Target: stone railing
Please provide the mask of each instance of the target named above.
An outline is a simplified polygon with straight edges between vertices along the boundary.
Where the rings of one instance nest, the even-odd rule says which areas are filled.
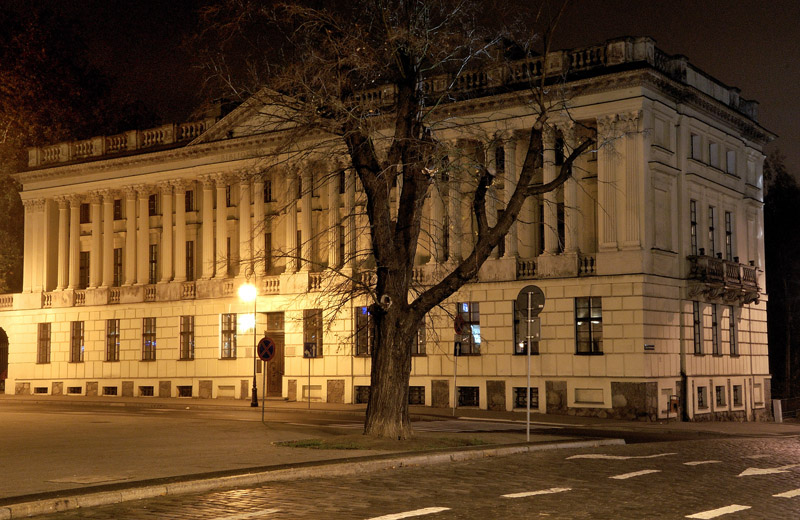
[[[42,293],[42,308],[51,308],[52,306],[52,293],[47,292],[43,292],[45,293]]]
[[[195,139],[213,125],[216,120],[214,118],[178,124],[168,124],[160,127],[138,131],[132,131],[110,136],[101,136],[74,142],[65,142],[49,146],[29,148],[28,165],[34,167],[117,154],[156,147],[189,142]]]
[[[4,294],[0,296],[0,309],[9,309],[13,308],[13,300],[14,302],[13,294]]]
[[[85,305],[86,301],[86,291],[84,290],[75,290],[74,295],[74,305],[77,306],[81,306]]]
[[[235,292],[235,287],[234,280],[230,279],[225,279],[223,282],[223,286],[222,291],[224,296],[229,296],[234,294]]]
[[[309,273],[309,291],[320,291],[322,288],[323,273],[317,272]]]
[[[720,254],[718,257],[706,256],[701,249],[701,255],[691,255],[687,257],[690,263],[689,279],[701,282],[692,289],[694,294],[702,294],[711,299],[723,298],[727,301],[738,300],[745,304],[758,301],[760,289],[758,285],[758,270],[753,264],[747,265],[739,263],[737,256],[731,261],[722,259]]]
[[[264,294],[280,294],[280,276],[269,276],[263,279]]]
[[[108,293],[108,304],[119,304],[121,295],[121,289],[118,287],[110,287]]]
[[[149,302],[156,301],[157,291],[155,285],[146,285],[144,288],[144,301]]]
[[[188,282],[183,282],[181,288],[181,299],[196,299],[196,284],[192,280]]]
[[[583,276],[592,275],[596,274],[596,259],[594,255],[582,255],[579,255],[578,270],[579,276]]]
[[[517,279],[533,279],[536,275],[536,259],[517,259],[517,266],[516,271],[517,275]]]

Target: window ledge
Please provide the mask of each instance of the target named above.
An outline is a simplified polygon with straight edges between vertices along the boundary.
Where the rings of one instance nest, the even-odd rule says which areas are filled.
[[[584,356],[600,356],[604,354],[603,352],[576,352],[575,355]]]

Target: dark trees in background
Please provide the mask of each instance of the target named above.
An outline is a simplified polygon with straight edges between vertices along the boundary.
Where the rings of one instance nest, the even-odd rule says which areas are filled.
[[[557,88],[548,90],[540,77],[515,91],[535,116],[518,182],[509,200],[490,219],[488,205],[495,180],[485,149],[474,142],[491,143],[493,135],[462,135],[474,144],[447,142],[436,137],[449,125],[462,125],[465,133],[475,121],[455,121],[446,113],[451,103],[465,98],[458,81],[477,70],[502,70],[507,59],[534,55],[532,43],[539,44],[538,55],[547,52],[547,39],[534,38],[534,29],[487,28],[486,16],[479,3],[442,0],[355,0],[336,9],[292,4],[264,7],[265,1],[225,0],[206,10],[206,29],[199,37],[207,42],[204,54],[212,78],[228,90],[229,95],[249,97],[269,107],[273,125],[279,125],[291,136],[281,153],[294,158],[273,158],[285,162],[324,156],[334,175],[337,161],[354,171],[363,189],[376,271],[376,285],[351,295],[368,294],[375,333],[372,351],[371,386],[364,433],[396,439],[408,438],[412,434],[408,412],[408,390],[412,346],[424,317],[476,276],[484,262],[503,239],[527,199],[558,188],[568,179],[575,158],[595,143],[588,137],[567,153],[556,180],[544,185],[533,180],[542,163],[542,133],[549,130],[551,115],[564,109]],[[413,270],[423,228],[422,205],[433,190],[447,191],[451,179],[473,221],[471,244],[466,246],[464,258],[451,258],[443,265],[444,273],[429,286],[413,286]],[[401,189],[396,217],[392,210],[391,191],[395,184]],[[434,90],[427,83],[432,77],[449,78]],[[381,88],[382,95],[362,95],[365,91]],[[314,143],[300,149],[296,143]]]
[[[776,397],[795,397],[800,395],[800,184],[785,168],[782,156],[778,153],[774,153],[765,161],[764,170],[765,196],[765,244],[768,303],[768,324],[770,359],[770,370],[773,376],[773,392]]]

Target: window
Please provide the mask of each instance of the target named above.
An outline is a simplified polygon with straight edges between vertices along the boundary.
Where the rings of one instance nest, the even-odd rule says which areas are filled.
[[[120,358],[120,319],[107,319],[106,336],[106,361],[111,362],[117,362]]]
[[[194,336],[194,316],[180,316],[180,360],[193,360],[195,343]]]
[[[152,317],[147,317],[143,318],[142,341],[142,361],[156,361],[156,318]]]
[[[715,386],[715,401],[717,407],[722,407],[726,406],[726,392],[724,386]]]
[[[302,198],[303,190],[303,174],[298,174],[296,180],[297,191],[296,196],[297,200]]]
[[[81,224],[89,223],[91,222],[90,209],[90,205],[87,203],[81,203],[79,207],[79,218]]]
[[[729,343],[729,351],[731,356],[739,356],[738,346],[736,325],[735,312],[735,308],[732,306],[728,306],[728,321]]]
[[[157,277],[158,273],[158,244],[151,244],[149,247],[149,279],[148,283],[153,284],[157,283],[158,279]]]
[[[527,317],[527,309],[517,309],[516,301],[512,301],[512,306],[514,322],[514,355],[527,355],[527,336],[528,332]],[[531,344],[531,355],[539,355],[539,341],[532,339]],[[532,328],[531,332],[533,336],[535,331]]]
[[[296,259],[297,270],[301,269],[303,264],[302,251],[303,238],[302,235],[302,230],[297,230],[296,235],[296,249],[294,252]]]
[[[236,331],[237,317],[235,313],[221,314],[221,324],[220,328],[221,334],[221,350],[220,357],[223,359],[236,359],[236,341],[237,335]]]
[[[158,194],[151,194],[148,198],[148,216],[155,216],[159,215],[159,199]]]
[[[732,389],[733,391],[733,406],[743,406],[742,391],[742,385],[733,385]]]
[[[718,318],[718,309],[717,304],[711,304],[711,329],[712,343],[713,355],[718,356],[722,355],[719,333]]]
[[[690,254],[696,256],[698,252],[697,219],[697,204],[695,200],[690,200]]]
[[[195,268],[194,264],[195,250],[195,244],[193,240],[188,240],[190,241],[186,241],[186,249],[185,253],[186,257],[186,271],[185,275],[187,281],[193,281],[194,279]]]
[[[408,405],[425,405],[425,386],[409,386]]]
[[[736,175],[736,150],[728,150],[726,153],[726,172],[732,175]]]
[[[458,407],[475,407],[479,406],[479,387],[471,387],[458,387],[458,394],[457,392],[458,400]]]
[[[702,160],[701,137],[697,134],[691,134],[690,138],[691,142],[690,141],[691,151],[691,158],[700,161]]]
[[[703,353],[701,337],[700,304],[698,301],[693,301],[693,332],[694,354],[697,355],[702,355]]]
[[[355,356],[368,356],[371,354],[374,340],[374,326],[372,318],[366,306],[356,308],[356,317],[355,324],[356,328],[355,341]]]
[[[422,356],[426,355],[426,328],[425,321],[423,320],[417,330],[416,340],[412,346],[412,356]]]
[[[495,166],[497,175],[505,172],[505,151],[503,146],[499,146],[495,148]]]
[[[565,150],[564,145],[564,140],[561,136],[555,139],[555,148],[554,146],[555,153],[555,165],[558,166],[563,165],[564,161],[564,154]]]
[[[263,199],[264,203],[274,202],[272,180],[270,179],[265,179],[264,182]]]
[[[37,351],[37,364],[46,364],[50,363],[51,351],[51,323],[39,323],[38,326]]]
[[[580,297],[575,299],[576,337],[576,354],[602,354],[602,317],[601,298],[597,297]]]
[[[527,408],[527,400],[528,396],[526,387],[514,387],[514,408]],[[538,387],[530,387],[531,403],[531,408],[535,408],[538,409],[539,403]]]
[[[346,190],[346,177],[345,170],[343,169],[338,172],[338,190],[339,194],[344,194]]]
[[[114,287],[118,287],[122,285],[123,269],[123,252],[122,248],[115,248],[113,251],[113,281],[112,283]]]
[[[322,357],[323,352],[322,329],[322,309],[306,309],[303,313],[303,357],[310,358]]]
[[[113,220],[121,220],[123,217],[123,207],[121,199],[114,199],[113,206]]]
[[[557,233],[558,245],[557,243],[558,252],[560,253],[564,251],[565,239],[565,207],[563,202],[556,203]]]
[[[733,221],[731,212],[726,211],[724,214],[725,222],[725,256],[726,260],[733,261],[733,234],[732,223]]]
[[[708,407],[707,392],[707,388],[703,386],[697,388],[697,397],[698,409],[707,409]]]
[[[194,190],[186,190],[184,198],[184,204],[185,212],[191,212],[195,210],[194,203]]]
[[[355,386],[354,390],[355,392],[355,404],[365,404],[369,402],[370,390],[370,386]]]
[[[79,289],[86,289],[89,285],[90,261],[90,252],[86,251],[79,252],[79,270],[78,285]]]
[[[481,338],[480,331],[480,323],[479,302],[459,302],[456,307],[455,324],[456,333],[455,336],[455,355],[480,355]]]
[[[346,248],[345,245],[346,230],[344,225],[338,225],[338,254],[337,258],[339,262],[338,268],[344,265],[345,251]]]
[[[272,237],[272,233],[268,231],[265,235],[264,250],[264,264],[265,272],[270,273],[273,268],[273,258]]]
[[[715,224],[715,208],[712,206],[708,206],[708,242],[709,256],[715,257],[716,255]]]
[[[720,168],[720,162],[719,145],[713,142],[709,142],[709,164],[716,168]]]
[[[226,184],[225,189],[225,193],[226,207],[232,207],[231,186]]]
[[[231,238],[227,236],[226,243],[226,270],[227,276],[233,276],[233,264],[231,256]]]
[[[70,362],[75,363],[83,362],[84,360],[84,321],[71,321],[70,342]]]

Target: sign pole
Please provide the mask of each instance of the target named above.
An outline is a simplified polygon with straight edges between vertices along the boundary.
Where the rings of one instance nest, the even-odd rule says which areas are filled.
[[[262,423],[264,423],[265,409],[265,401],[266,393],[267,385],[266,387],[267,379],[267,374],[269,362],[263,362],[263,377],[262,382],[263,380],[262,401]]]
[[[308,360],[308,388],[307,392],[308,404],[308,408],[310,411],[311,407],[311,357],[309,357]]]
[[[453,409],[452,414],[454,418],[455,416],[457,404],[457,371],[458,357],[459,359],[458,352],[458,345],[454,349],[454,378]]]
[[[531,332],[532,292],[527,292],[527,308],[526,339],[527,361],[527,382],[526,391],[527,395],[526,434],[526,442],[530,442],[530,422],[531,400],[531,383],[530,379],[531,373]]]

